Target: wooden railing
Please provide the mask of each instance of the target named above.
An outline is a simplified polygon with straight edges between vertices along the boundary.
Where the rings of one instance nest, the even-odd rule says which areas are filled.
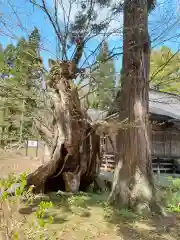
[[[167,173],[171,175],[172,174],[180,174],[180,161],[179,164],[176,162],[175,161],[177,160],[170,158],[158,158],[152,157],[152,164],[153,172],[156,173],[160,174],[161,173]],[[112,154],[104,154],[102,158],[101,169],[101,171],[110,172],[114,172],[115,167],[116,163],[115,162],[115,156]]]
[[[113,172],[115,168],[115,156],[112,154],[104,154],[102,158],[101,169],[103,171],[109,172]]]
[[[180,174],[180,162],[179,164],[175,158],[171,159],[173,158],[152,158],[152,164],[153,172],[156,173],[161,173],[176,174]]]

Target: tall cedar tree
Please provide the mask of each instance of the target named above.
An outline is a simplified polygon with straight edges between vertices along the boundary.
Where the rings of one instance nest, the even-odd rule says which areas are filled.
[[[124,19],[123,42],[123,56],[122,79],[122,89],[117,98],[116,101],[119,111],[119,118],[121,121],[126,120],[126,124],[119,131],[118,141],[120,150],[118,158],[118,163],[115,170],[113,185],[109,199],[112,204],[116,204],[120,207],[126,207],[143,214],[145,212],[154,211],[162,213],[161,208],[156,202],[156,191],[153,178],[151,158],[151,147],[149,138],[150,128],[148,116],[149,109],[148,106],[149,78],[150,60],[150,41],[148,31],[148,11],[150,6],[147,0],[126,0],[124,3]]]
[[[105,60],[109,58],[110,55],[107,42],[104,42],[101,47],[100,51],[97,57],[97,62],[99,65],[98,69],[91,75],[93,76],[95,83],[95,89],[94,93],[90,94],[89,97],[89,102],[91,103],[91,107],[100,109],[107,110],[111,104],[115,96],[115,84],[116,86],[115,79],[115,68],[113,59],[106,61]]]
[[[3,96],[3,101],[1,101],[1,113],[2,117],[1,132],[2,145],[6,144],[10,141],[21,141],[30,137],[32,137],[32,114],[33,110],[37,105],[36,100],[38,91],[37,90],[37,81],[39,78],[39,53],[40,35],[37,28],[35,28],[30,35],[28,40],[21,38],[18,42],[16,46],[12,45],[13,44],[8,45],[4,51],[2,58],[2,64],[1,71],[3,74],[3,78],[1,78],[2,89],[1,96]],[[6,143],[4,143],[4,138],[6,138]],[[19,137],[19,133],[23,138],[22,140],[20,136]]]

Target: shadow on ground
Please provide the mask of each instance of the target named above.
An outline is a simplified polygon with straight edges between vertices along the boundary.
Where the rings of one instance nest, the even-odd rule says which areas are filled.
[[[107,195],[103,195],[83,193],[79,193],[78,195],[70,196],[57,195],[55,192],[47,195],[37,196],[31,205],[23,208],[31,209],[23,213],[20,208],[20,214],[30,214],[36,211],[41,201],[50,201],[53,203],[53,207],[50,211],[51,216],[53,216],[53,224],[60,224],[66,227],[66,234],[82,232],[82,229],[86,228],[89,233],[86,239],[108,239],[131,240],[165,240],[163,239],[172,240],[176,240],[180,239],[180,216],[175,216],[171,215],[165,218],[161,218],[157,216],[154,216],[148,219],[142,218],[126,210],[121,210],[114,209],[106,203]],[[66,236],[63,234],[62,239]],[[73,239],[78,239],[79,236]]]
[[[107,221],[116,226],[117,231],[117,235],[122,236],[120,237],[124,240],[159,240],[176,240],[180,239],[180,215],[170,214],[169,213],[167,217],[163,217],[155,215],[149,218],[143,218],[139,216],[134,215],[132,212],[124,211],[126,210],[117,211],[117,209],[114,209],[110,215],[105,217],[106,221]]]

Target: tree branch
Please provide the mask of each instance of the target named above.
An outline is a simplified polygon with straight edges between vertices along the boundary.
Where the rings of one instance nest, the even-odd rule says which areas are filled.
[[[42,1],[42,5],[38,4],[32,0],[29,0],[31,4],[32,4],[38,7],[42,10],[44,11],[44,12],[47,16],[49,20],[52,25],[55,32],[58,38],[58,39],[61,43],[62,45],[63,41],[62,35],[60,30],[59,25],[56,24],[53,19],[47,8],[46,4],[44,0],[40,0]]]
[[[73,61],[75,62],[76,66],[78,65],[83,53],[84,46],[85,44],[84,45],[84,40],[83,39],[79,39],[79,42],[77,44],[74,56],[73,57]]]
[[[46,126],[45,125],[42,120],[41,122],[40,119],[35,118],[33,119],[36,127],[41,137],[46,143],[49,147],[52,147],[52,131]]]
[[[153,74],[150,80],[150,81],[154,80],[155,77],[164,69],[175,56],[179,53],[180,49],[178,49],[165,63],[161,65],[159,69]]]

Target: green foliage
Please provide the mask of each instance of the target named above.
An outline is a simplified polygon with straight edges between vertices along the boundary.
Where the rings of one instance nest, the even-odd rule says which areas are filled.
[[[85,208],[87,207],[88,195],[76,195],[78,196],[73,196],[67,199],[67,200],[69,204],[69,205],[77,207]]]
[[[172,52],[170,48],[166,47],[161,47],[161,49],[152,51],[151,56],[151,61],[150,82],[150,86],[158,90],[178,94],[180,93],[180,84],[179,80],[180,76],[180,54],[179,52],[175,53]]]
[[[2,188],[2,187],[6,189],[7,188],[8,188],[17,181],[17,179],[15,175],[11,173],[11,174],[8,175],[7,179],[2,179],[4,178],[0,179],[0,188]]]
[[[2,46],[0,43],[0,68],[1,70],[4,66],[4,55]]]
[[[164,193],[162,199],[164,202],[166,206],[168,211],[173,212],[180,212],[180,180],[179,178],[175,178],[169,177],[169,181],[170,183],[168,188],[167,188],[162,192]]]
[[[18,196],[22,196],[25,190],[25,188],[27,184],[27,177],[26,173],[24,173],[20,175],[20,179],[19,180],[21,184],[20,185],[16,190],[15,195]]]
[[[178,178],[174,178],[170,177],[168,178],[171,183],[169,187],[169,188],[172,192],[176,192],[180,191],[180,179]]]
[[[70,42],[71,43],[77,43],[77,40],[83,40],[87,39],[90,35],[97,35],[99,34],[107,28],[109,23],[108,23],[107,19],[104,19],[104,21],[97,23],[98,14],[97,7],[98,5],[102,8],[107,6],[111,1],[111,0],[98,0],[94,1],[83,1],[80,8],[71,24],[68,34]]]
[[[179,202],[177,203],[170,204],[168,205],[168,209],[171,213],[172,212],[180,213],[180,203]],[[175,199],[173,200],[177,202],[177,199]],[[179,199],[179,198],[178,197],[178,199]]]
[[[53,223],[53,216],[48,213],[49,209],[53,206],[52,202],[41,201],[39,204],[35,213],[36,218],[29,222],[25,224],[24,220],[20,221],[20,219],[16,219],[22,197],[27,205],[32,204],[35,197],[33,193],[33,186],[26,190],[27,180],[27,173],[22,173],[18,178],[15,174],[10,174],[7,179],[1,179],[0,184],[0,189],[5,189],[9,188],[14,184],[19,183],[19,187],[15,191],[15,196],[13,197],[9,196],[7,191],[4,191],[0,198],[1,210],[3,213],[0,226],[0,230],[5,232],[9,240],[10,239],[22,239],[21,233],[23,233],[23,236],[26,236],[26,239],[47,239],[45,238],[51,239],[51,236],[49,236],[48,231],[45,227]],[[10,215],[7,220],[6,218],[7,211]],[[7,204],[8,208],[4,208],[4,204]]]
[[[32,32],[27,40],[23,38],[18,41],[16,46],[11,44],[5,47],[4,51],[0,51],[0,67],[1,75],[0,84],[1,91],[0,116],[0,130],[1,145],[7,145],[10,138],[13,141],[21,141],[29,137],[33,137],[32,127],[33,127],[32,119],[32,115],[34,111],[38,105],[37,101],[39,101],[39,91],[41,82],[39,81],[42,70],[42,66],[41,61],[39,57],[40,35],[36,27]]]
[[[18,197],[22,196],[25,190],[25,188],[27,184],[27,179],[26,181],[27,175],[26,173],[19,174],[21,175],[17,177],[15,174],[12,173],[8,175],[7,179],[0,179],[0,188],[5,190],[10,188],[13,184],[20,183],[19,187],[17,189],[16,187],[15,195]],[[2,200],[4,200],[8,197],[8,193],[5,191],[4,191],[1,197]]]
[[[38,210],[37,209],[36,214],[38,221],[39,225],[42,227],[43,227],[48,223],[52,224],[53,222],[53,216],[51,216],[51,215],[47,217],[47,211],[53,206],[52,202],[47,202],[44,201],[40,202]]]
[[[155,9],[155,7],[157,3],[157,1],[155,0],[149,0],[147,1],[148,7],[148,12],[150,12]]]
[[[40,35],[39,30],[35,27],[33,31],[30,35],[29,37],[29,41],[30,49],[34,51],[35,53],[36,51],[38,55],[39,53],[40,42],[41,38],[40,40]]]
[[[91,108],[107,109],[111,104],[115,96],[115,68],[114,64],[113,59],[111,59],[107,61],[104,61],[109,58],[110,52],[109,54],[108,44],[105,42],[102,46],[99,54],[97,57],[97,61],[99,65],[98,69],[94,72],[92,76],[95,82],[94,87],[94,89],[92,89],[93,93],[89,95],[89,100]]]
[[[130,209],[124,209],[126,208],[119,209],[115,208],[107,203],[105,203],[104,206],[104,215],[105,219],[109,220],[110,221],[114,221],[116,218],[116,221],[119,221],[120,219],[127,220],[134,220],[138,218],[139,216],[132,211],[128,210]]]

